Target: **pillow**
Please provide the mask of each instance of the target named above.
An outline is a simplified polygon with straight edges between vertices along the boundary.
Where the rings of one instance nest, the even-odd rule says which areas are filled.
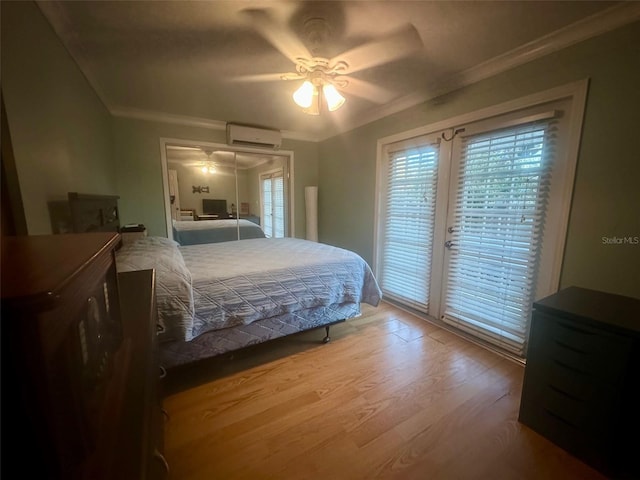
[[[182,254],[178,248],[179,243],[164,237],[144,237],[122,247],[116,253],[116,270],[120,272],[151,269],[155,269],[156,285],[156,301],[158,310],[159,340],[164,341],[174,340],[187,341],[192,339],[194,308],[191,273],[186,266]]]

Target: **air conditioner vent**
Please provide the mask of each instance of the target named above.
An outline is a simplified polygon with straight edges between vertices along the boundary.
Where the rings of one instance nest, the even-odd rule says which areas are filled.
[[[281,132],[277,130],[259,128],[250,126],[235,124],[226,124],[227,141],[227,145],[259,147],[257,148],[278,149],[281,147],[282,137]]]

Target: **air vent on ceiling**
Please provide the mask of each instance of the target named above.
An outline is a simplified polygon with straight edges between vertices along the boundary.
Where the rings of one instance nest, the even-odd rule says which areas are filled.
[[[227,140],[227,145],[248,146],[271,149],[280,149],[282,138],[281,132],[277,130],[265,129],[249,126],[237,124],[232,124],[228,123],[226,126]]]

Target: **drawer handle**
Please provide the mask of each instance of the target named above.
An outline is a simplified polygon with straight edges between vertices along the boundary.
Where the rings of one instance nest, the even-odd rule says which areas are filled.
[[[161,411],[164,417],[165,417],[165,421],[169,421],[170,420],[170,416],[168,412],[163,408],[161,408]]]
[[[159,366],[160,373],[159,376],[160,379],[164,379],[167,375],[167,371],[166,370],[163,366]]]
[[[571,371],[584,375],[588,373],[574,367],[568,365],[563,362],[554,359],[554,362],[560,366]]]
[[[555,339],[555,343],[560,346],[568,350],[581,354],[587,354],[588,352],[571,346],[563,342],[556,340]]]
[[[573,428],[579,428],[571,422],[568,421],[557,414],[551,411],[546,408],[544,408],[545,412],[559,421],[560,421]]]
[[[153,454],[154,458],[160,462],[165,470],[166,473],[169,473],[169,467],[168,463],[163,455],[156,449],[155,449]]]
[[[554,386],[555,385],[548,384],[549,388],[568,398],[577,402],[583,403],[582,402],[584,401],[582,399],[570,394],[559,388]]]
[[[571,325],[566,324],[562,322],[558,321],[557,324],[562,327],[569,330],[591,336],[597,335],[596,333],[585,330],[582,329]]]

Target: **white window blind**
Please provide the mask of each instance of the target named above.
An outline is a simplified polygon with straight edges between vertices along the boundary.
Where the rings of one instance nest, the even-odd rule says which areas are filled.
[[[282,175],[273,178],[273,202],[274,206],[273,225],[273,237],[280,238],[284,237],[284,181]]]
[[[272,212],[273,208],[272,203],[272,185],[271,178],[262,178],[262,204],[263,208],[262,217],[262,226],[266,237],[268,238],[272,237],[273,225],[273,219]]]
[[[384,294],[424,312],[428,312],[429,304],[429,287],[431,272],[431,265],[439,150],[438,143],[397,149],[390,148],[388,153],[385,191],[386,195],[382,202],[385,208],[381,221],[383,248],[379,276],[380,284]]]
[[[284,184],[283,171],[271,174],[261,175],[262,191],[262,206],[263,210],[262,215],[262,225],[266,238],[281,238],[285,236],[285,219],[284,196]]]
[[[462,138],[462,144],[457,189],[454,205],[450,254],[447,275],[445,306],[443,320],[523,357],[536,281],[544,224],[548,200],[555,131],[553,119]]]

